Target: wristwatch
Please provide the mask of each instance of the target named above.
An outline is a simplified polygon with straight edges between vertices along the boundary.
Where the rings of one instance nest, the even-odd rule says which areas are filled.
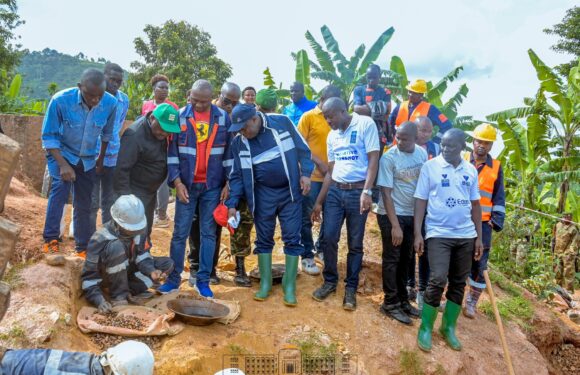
[[[372,196],[373,192],[372,193],[372,189],[363,189],[363,193],[368,195],[371,196]]]

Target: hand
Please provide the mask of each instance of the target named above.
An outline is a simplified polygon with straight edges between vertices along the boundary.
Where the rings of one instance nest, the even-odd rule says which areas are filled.
[[[184,183],[179,182],[176,186],[176,195],[180,202],[183,203],[188,204],[189,202],[189,195],[187,189],[187,188]]]
[[[102,175],[104,172],[104,162],[102,159],[98,159],[96,162],[96,174],[98,175]]]
[[[415,235],[414,246],[415,252],[416,250],[417,255],[422,256],[424,252],[424,242],[423,238],[421,234],[417,234],[419,235]]]
[[[222,202],[228,199],[229,195],[229,188],[227,184],[226,184],[222,190],[221,189],[220,200]]]
[[[311,215],[311,221],[314,222],[319,222],[321,221],[321,217],[322,205],[319,203],[315,203]]]
[[[360,214],[364,214],[365,212],[370,210],[372,204],[372,200],[371,196],[363,192],[361,195],[360,200]]]
[[[477,238],[475,241],[475,246],[474,244],[475,249],[475,253],[474,258],[476,261],[480,260],[483,254],[483,246],[482,242],[480,238]]]
[[[228,219],[232,218],[233,216],[235,219],[237,212],[236,208],[229,208],[228,211]]]
[[[76,181],[76,174],[73,168],[67,163],[63,164],[64,165],[59,166],[60,171],[60,175],[63,181],[72,182]]]
[[[112,312],[112,306],[108,301],[104,300],[100,303],[98,307],[98,312],[102,314],[107,314]]]
[[[399,225],[397,225],[392,227],[391,231],[392,241],[393,246],[400,246],[403,240],[403,233]]]
[[[154,270],[150,275],[150,277],[154,282],[159,281],[162,276],[163,276],[163,272],[159,270]]]
[[[303,176],[300,179],[300,184],[302,192],[303,195],[305,196],[309,194],[311,186],[311,180],[309,177]]]

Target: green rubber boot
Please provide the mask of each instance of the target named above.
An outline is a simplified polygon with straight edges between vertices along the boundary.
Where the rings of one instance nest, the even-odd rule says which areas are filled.
[[[430,352],[432,348],[432,332],[435,321],[437,317],[438,312],[437,308],[425,303],[424,302],[421,317],[421,324],[418,333],[417,342],[420,349],[427,352]]]
[[[284,304],[287,306],[294,307],[297,305],[296,292],[296,281],[299,258],[298,256],[285,255],[285,270],[282,281],[282,286],[284,294]]]
[[[260,274],[260,288],[258,292],[254,296],[254,300],[260,301],[264,301],[269,295],[272,288],[272,253],[262,253],[258,255],[258,263]]]
[[[447,301],[445,309],[442,320],[442,323],[439,330],[440,334],[444,337],[446,342],[453,350],[460,351],[462,348],[461,344],[457,337],[455,333],[457,320],[460,314],[461,310],[461,306],[452,302],[448,300]]]

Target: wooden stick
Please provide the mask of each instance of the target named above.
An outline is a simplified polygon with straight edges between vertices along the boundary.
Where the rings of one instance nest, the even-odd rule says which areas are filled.
[[[483,273],[487,287],[487,292],[488,292],[493,309],[496,321],[499,331],[501,342],[503,349],[504,355],[504,359],[508,368],[509,375],[515,375],[509,350],[506,339],[502,322],[501,318],[496,302],[488,272],[486,269]]]

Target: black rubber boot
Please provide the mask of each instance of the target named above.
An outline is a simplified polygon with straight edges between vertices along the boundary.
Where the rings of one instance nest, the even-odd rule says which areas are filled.
[[[234,282],[236,286],[245,287],[251,287],[252,284],[250,279],[247,275],[245,269],[245,257],[241,257],[237,256],[235,257],[236,267],[236,275],[234,278]]]

